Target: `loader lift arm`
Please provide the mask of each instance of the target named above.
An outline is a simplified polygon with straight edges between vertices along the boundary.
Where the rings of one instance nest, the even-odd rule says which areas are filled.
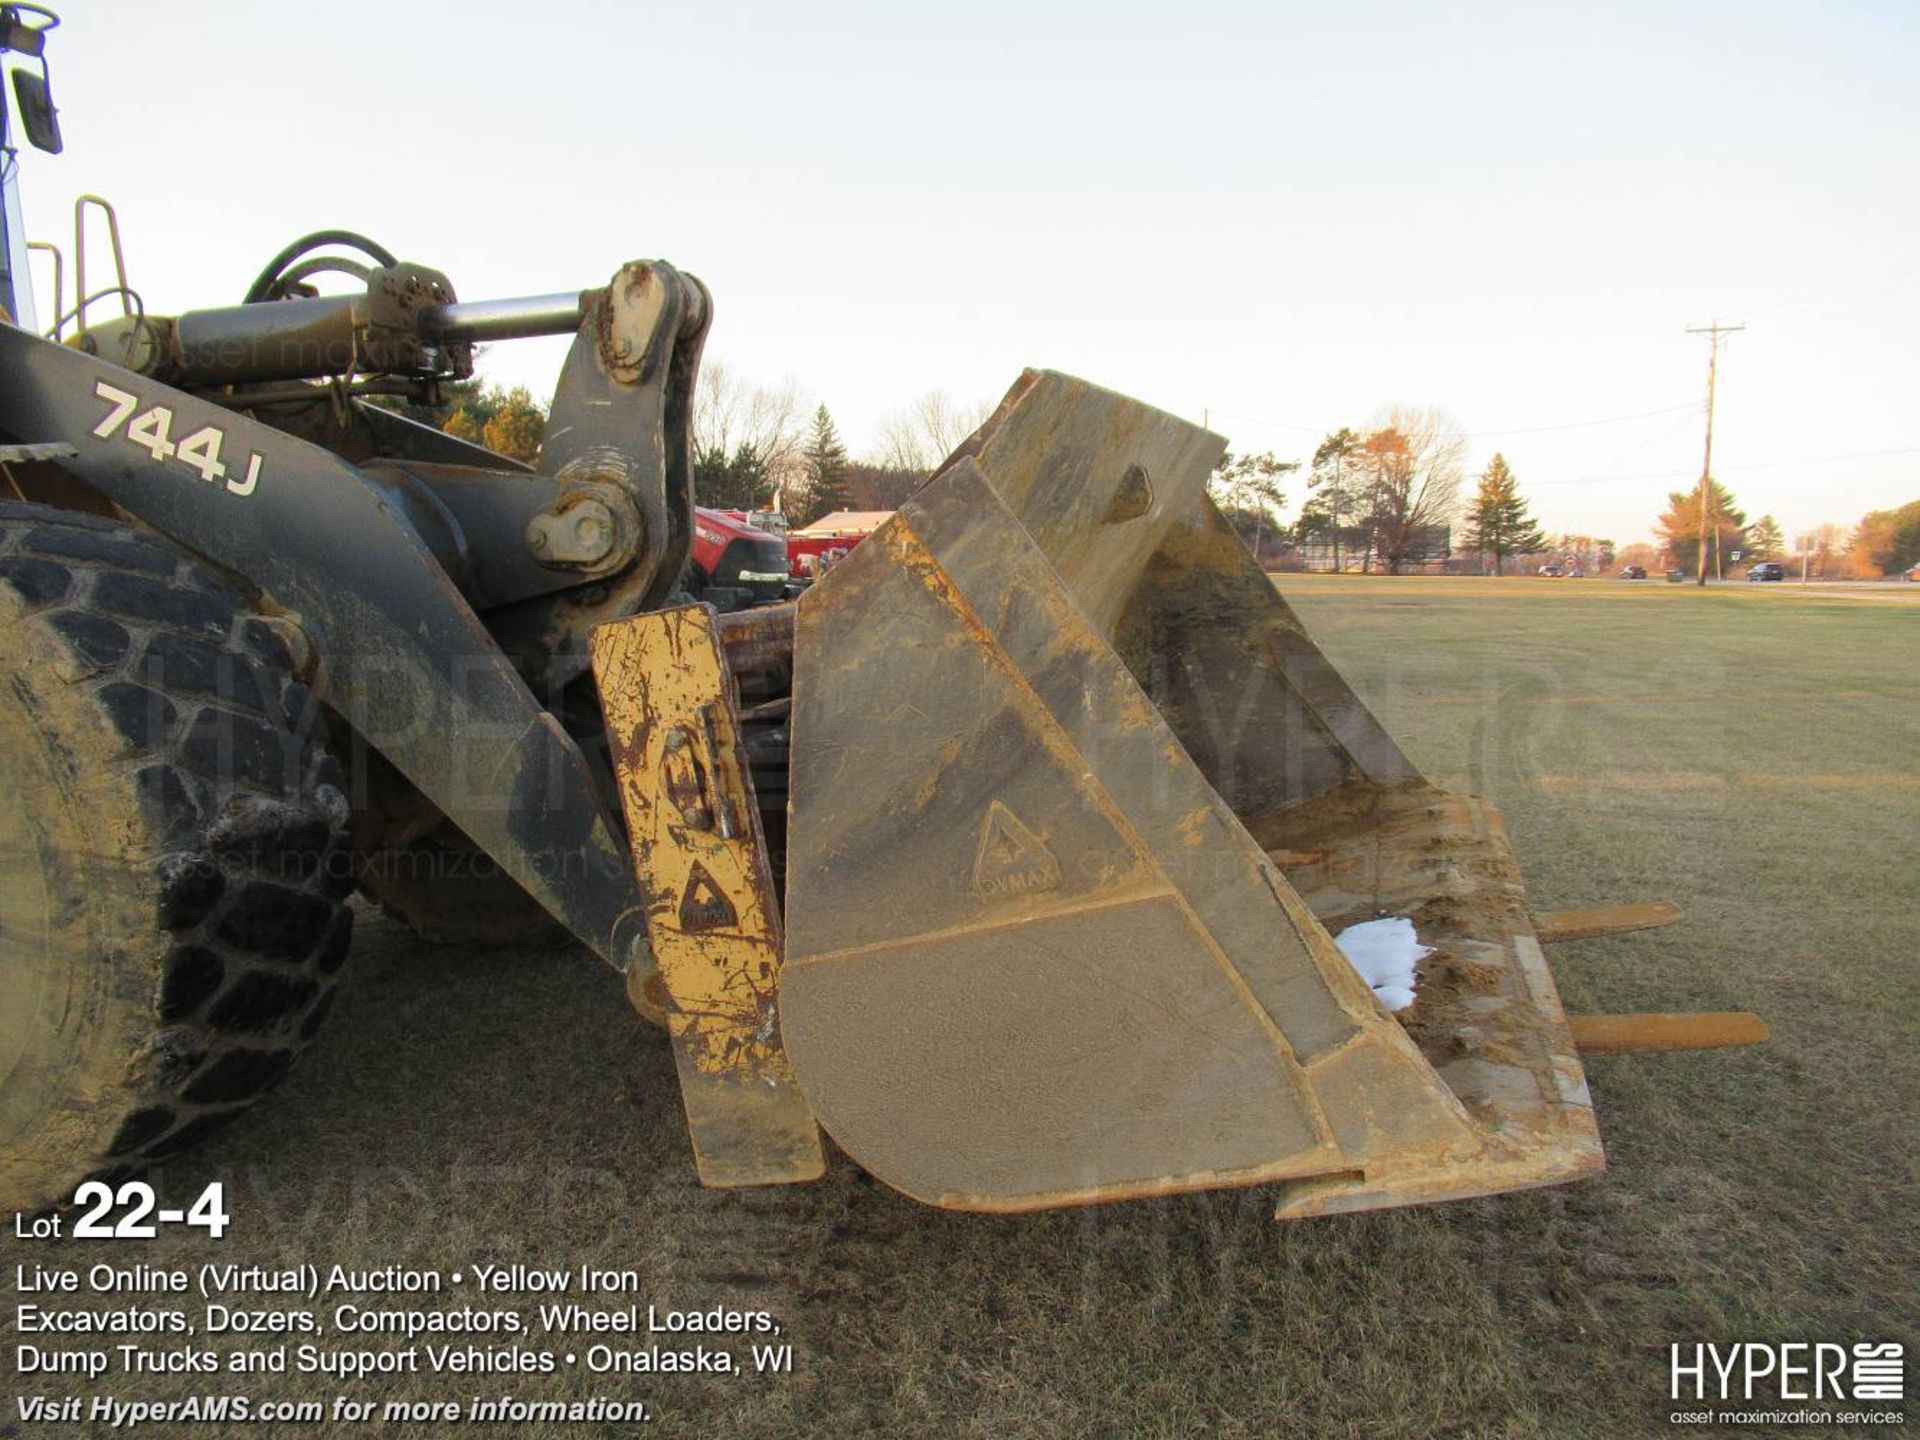
[[[435,454],[435,461],[369,456],[358,466],[255,416],[331,402],[324,388],[288,397],[287,383],[336,371],[330,347],[280,323],[281,301],[155,328],[104,329],[95,344],[183,382],[194,375],[178,335],[212,336],[203,353],[243,357],[250,385],[237,387],[232,368],[199,372],[212,389],[190,390],[0,325],[0,359],[11,379],[0,399],[0,431],[20,442],[67,441],[75,452],[60,465],[111,503],[239,576],[306,633],[321,663],[313,685],[331,707],[568,928],[617,969],[652,966],[643,909],[622,836],[584,754],[529,685],[557,688],[585,669],[585,630],[597,620],[655,605],[673,583],[690,544],[692,499],[688,439],[693,382],[711,307],[703,286],[660,262],[636,262],[573,302],[579,322],[537,474],[429,439],[395,416],[365,422],[390,447]],[[559,307],[548,297],[532,305],[415,305],[405,313],[437,339],[552,327]],[[327,304],[327,325],[372,324],[350,306]],[[537,664],[516,669],[500,636],[536,654]]]

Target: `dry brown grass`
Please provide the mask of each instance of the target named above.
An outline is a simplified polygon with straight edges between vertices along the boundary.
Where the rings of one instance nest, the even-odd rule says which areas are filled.
[[[1671,1340],[1899,1338],[1914,1352],[1920,1295],[1914,1136],[1920,1132],[1920,795],[1920,613],[1811,595],[1558,582],[1338,581],[1289,586],[1323,644],[1430,773],[1489,790],[1503,807],[1540,907],[1669,897],[1692,912],[1680,928],[1557,948],[1556,971],[1575,1009],[1758,1009],[1776,1037],[1756,1051],[1599,1060],[1591,1075],[1613,1168],[1586,1185],[1425,1210],[1274,1226],[1258,1191],[1017,1219],[959,1217],[915,1207],[839,1161],[819,1186],[754,1194],[704,1193],[693,1183],[665,1046],[629,1016],[614,978],[578,957],[469,956],[425,948],[369,916],[328,1033],[282,1092],[213,1145],[161,1176],[173,1198],[224,1177],[236,1222],[220,1258],[456,1267],[479,1260],[639,1266],[661,1305],[737,1299],[778,1312],[798,1347],[798,1374],[782,1381],[412,1380],[345,1388],[362,1396],[646,1394],[665,1434],[710,1436],[1616,1436],[1665,1433],[1665,1346]],[[150,1263],[196,1264],[208,1247],[176,1236],[143,1248]],[[171,1379],[124,1389],[159,1396],[215,1387]],[[286,1380],[272,1393],[330,1396],[343,1386]]]

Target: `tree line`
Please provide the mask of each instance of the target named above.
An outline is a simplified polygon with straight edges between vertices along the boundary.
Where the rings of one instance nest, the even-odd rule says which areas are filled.
[[[1730,565],[1793,560],[1818,579],[1870,579],[1903,574],[1920,563],[1920,499],[1893,509],[1870,512],[1852,527],[1826,523],[1797,538],[1792,548],[1779,522],[1769,514],[1750,522],[1729,489],[1711,478],[1706,485],[1707,572],[1722,577]],[[1655,523],[1660,562],[1691,577],[1698,576],[1702,509],[1700,486],[1668,495],[1668,507]]]
[[[1215,475],[1215,494],[1229,520],[1264,561],[1315,568],[1396,574],[1449,560],[1460,550],[1493,573],[1503,573],[1513,560],[1551,548],[1519,490],[1518,481],[1503,455],[1496,454],[1476,478],[1475,493],[1463,503],[1467,434],[1453,417],[1437,407],[1388,407],[1363,429],[1343,427],[1329,433],[1315,450],[1305,473],[1307,497],[1290,528],[1278,520],[1283,501],[1277,478],[1302,468],[1301,462],[1279,461],[1270,453],[1249,457],[1226,455]],[[1592,542],[1610,553],[1610,542]]]
[[[1694,576],[1698,573],[1701,506],[1699,487],[1671,493],[1653,528],[1657,543],[1618,546],[1608,538],[1572,533],[1548,535],[1534,518],[1509,462],[1497,452],[1474,479],[1474,491],[1463,500],[1465,433],[1443,410],[1397,407],[1384,412],[1366,429],[1339,428],[1321,440],[1306,471],[1307,498],[1293,526],[1282,525],[1280,477],[1303,469],[1300,462],[1280,461],[1271,454],[1224,457],[1215,476],[1215,495],[1232,524],[1264,562],[1281,566],[1396,573],[1453,559],[1452,569],[1473,567],[1495,575],[1545,562],[1596,575],[1627,563]],[[1707,485],[1707,561],[1710,575],[1764,561],[1802,561],[1814,577],[1867,579],[1904,574],[1920,565],[1920,500],[1867,514],[1852,528],[1827,523],[1798,538],[1795,549],[1772,514],[1750,520],[1727,488],[1715,479]]]
[[[987,402],[956,402],[942,391],[928,391],[883,419],[877,446],[858,459],[849,452],[827,405],[819,402],[809,413],[792,385],[765,388],[740,378],[722,361],[703,366],[694,415],[695,489],[703,504],[721,508],[758,509],[777,504],[796,528],[839,510],[891,510],[897,508],[991,412]]]
[[[1322,441],[1306,479],[1309,497],[1295,523],[1281,519],[1287,500],[1283,481],[1303,466],[1269,452],[1222,455],[1211,478],[1211,491],[1229,522],[1263,560],[1283,559],[1316,547],[1331,553],[1333,566],[1393,572],[1449,556],[1467,437],[1443,410],[1390,408],[1365,430],[1339,429]],[[717,508],[758,509],[777,504],[796,527],[844,509],[890,510],[898,507],[991,412],[988,402],[960,403],[938,391],[927,392],[885,419],[877,446],[861,459],[851,456],[825,403],[808,413],[791,385],[772,389],[743,380],[720,361],[704,367],[694,409],[694,481],[701,503]],[[405,406],[410,415],[529,463],[538,453],[547,412],[524,387],[504,388],[471,381],[451,387],[439,407]],[[1468,543],[1500,566],[1509,558],[1539,548],[1539,537],[1504,459],[1496,455],[1468,512]]]
[[[862,459],[851,457],[825,404],[807,411],[792,386],[769,389],[740,380],[721,362],[703,366],[693,419],[694,484],[700,503],[714,508],[753,510],[777,504],[797,527],[840,509],[890,510],[898,507],[985,418],[991,408],[984,402],[961,404],[939,391],[929,391],[885,418],[877,447]],[[409,417],[528,464],[537,459],[548,411],[524,386],[504,387],[473,379],[446,386],[437,405],[394,399],[387,403]]]
[[[1546,534],[1532,515],[1509,462],[1498,452],[1475,477],[1465,473],[1466,433],[1441,409],[1398,406],[1382,410],[1363,428],[1342,427],[1327,434],[1307,462],[1280,459],[1272,452],[1223,454],[1211,478],[1211,490],[1226,519],[1265,563],[1294,568],[1350,569],[1394,574],[1451,560],[1495,575],[1546,558],[1593,574],[1623,563],[1697,574],[1701,510],[1700,487],[1673,492],[1653,528],[1657,544],[1620,547],[1600,536]],[[991,412],[988,402],[963,403],[929,390],[884,419],[877,444],[860,459],[851,455],[826,404],[807,410],[794,387],[759,387],[717,361],[704,367],[694,410],[694,480],[702,505],[755,510],[777,504],[797,527],[841,509],[890,510],[898,507]],[[1828,523],[1799,538],[1793,549],[1774,516],[1749,517],[1717,479],[1707,486],[1708,573],[1724,575],[1730,566],[1792,558],[1823,578],[1869,578],[1903,573],[1920,563],[1920,500],[1867,514],[1852,528]],[[547,412],[524,387],[501,388],[475,380],[452,386],[439,407],[405,406],[408,414],[529,463],[538,453]],[[1306,497],[1296,520],[1285,522],[1286,481],[1304,470]]]

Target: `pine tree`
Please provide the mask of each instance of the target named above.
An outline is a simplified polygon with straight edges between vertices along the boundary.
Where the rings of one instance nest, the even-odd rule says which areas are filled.
[[[1747,558],[1755,562],[1779,559],[1783,552],[1784,542],[1781,528],[1773,515],[1764,515],[1749,528],[1747,534]]]
[[[546,412],[524,387],[514,387],[505,394],[496,414],[485,423],[481,440],[488,448],[528,463],[536,461],[544,437]]]
[[[524,386],[505,389],[490,385],[469,384],[458,388],[441,428],[455,436],[529,463],[536,459],[543,440],[547,413]]]
[[[1669,557],[1671,566],[1690,576],[1695,575],[1701,522],[1700,499],[1697,487],[1683,492],[1670,492],[1668,511],[1656,521],[1655,531]],[[1733,494],[1717,481],[1709,481],[1709,573],[1718,570],[1720,558],[1744,546],[1747,522],[1745,512],[1735,505]]]
[[[1496,453],[1480,476],[1477,491],[1469,511],[1467,548],[1494,556],[1494,574],[1500,574],[1506,557],[1537,552],[1545,547],[1545,538],[1517,489],[1517,481],[1503,455]]]
[[[1312,495],[1304,504],[1296,526],[1296,539],[1303,544],[1312,536],[1325,535],[1330,543],[1332,568],[1336,571],[1343,569],[1342,548],[1343,527],[1349,525],[1359,504],[1358,483],[1348,474],[1347,459],[1360,444],[1360,437],[1348,427],[1342,428],[1326,436],[1314,454],[1307,485]]]
[[[1281,462],[1270,451],[1258,454],[1236,455],[1224,451],[1208,484],[1223,516],[1258,559],[1262,558],[1267,540],[1284,540],[1277,515],[1286,502],[1281,477],[1299,469],[1298,461]]]
[[[849,466],[849,459],[827,407],[822,403],[816,410],[807,442],[802,453],[804,476],[798,503],[788,508],[797,525],[809,524],[825,515],[848,507],[844,484]]]
[[[768,506],[777,487],[755,443],[748,440],[729,453],[718,445],[697,451],[694,463],[694,487],[697,504],[717,509],[757,510]]]

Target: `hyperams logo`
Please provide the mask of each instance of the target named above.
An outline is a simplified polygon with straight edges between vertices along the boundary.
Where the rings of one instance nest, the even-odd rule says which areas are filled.
[[[1674,1424],[1762,1425],[1904,1425],[1905,1346],[1900,1343],[1765,1342],[1703,1343],[1673,1343],[1669,1348],[1669,1399],[1692,1408],[1674,1410],[1668,1418]]]

